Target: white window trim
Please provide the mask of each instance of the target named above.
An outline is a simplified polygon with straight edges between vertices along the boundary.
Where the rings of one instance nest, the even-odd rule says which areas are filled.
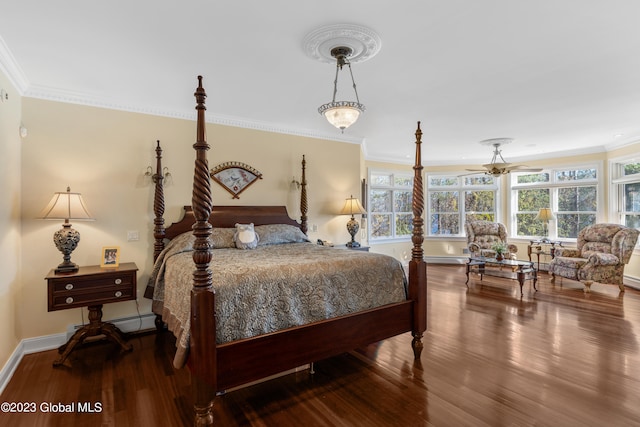
[[[609,197],[609,221],[618,224],[622,224],[622,213],[620,204],[622,198],[620,185],[629,182],[637,182],[637,176],[621,177],[619,168],[621,164],[636,162],[640,162],[640,159],[637,154],[633,155],[628,155],[609,159],[608,167]],[[636,244],[635,251],[640,250],[640,238]]]
[[[395,224],[393,224],[394,230],[394,237],[372,237],[371,222],[371,205],[370,194],[373,189],[406,190],[410,189],[413,192],[415,173],[411,170],[393,169],[373,168],[369,168],[367,177],[368,181],[366,193],[363,197],[366,197],[366,201],[367,221],[366,225],[367,231],[367,237],[369,244],[380,244],[404,242],[411,241],[412,234],[404,236],[395,236]],[[371,175],[383,175],[387,174],[411,177],[412,181],[411,187],[378,186],[372,185]]]
[[[551,173],[558,170],[575,170],[580,169],[595,168],[597,179],[590,182],[596,184],[597,192],[597,198],[596,223],[606,222],[607,212],[605,202],[604,189],[605,189],[603,169],[605,163],[601,160],[597,160],[592,162],[586,162],[562,164],[555,165],[544,168],[541,172],[546,172]],[[508,189],[507,194],[508,204],[508,208],[510,239],[526,241],[541,236],[519,236],[516,234],[517,226],[516,222],[517,200],[513,196],[513,190],[531,188],[556,188],[567,187],[567,183],[551,183],[537,185],[515,184],[518,173],[512,173],[508,180]],[[557,235],[557,227],[555,221],[550,221],[549,226],[549,234],[553,234]],[[561,238],[556,240],[573,243],[578,240],[575,238]]]
[[[483,171],[476,174],[471,174],[467,171],[450,171],[448,172],[427,172],[424,179],[425,185],[425,192],[426,204],[424,216],[425,218],[425,238],[431,239],[462,240],[466,240],[465,225],[466,217],[461,210],[460,227],[460,233],[455,235],[435,234],[431,234],[429,216],[431,211],[430,206],[431,201],[429,195],[429,191],[433,189],[438,190],[440,189],[445,190],[452,188],[447,186],[430,186],[430,177],[456,177],[465,178],[462,176],[483,175]],[[466,191],[467,190],[490,190],[495,191],[494,207],[495,211],[495,222],[502,222],[501,195],[502,194],[501,187],[502,180],[498,177],[494,177],[494,184],[490,186],[484,185],[473,186],[463,187],[465,186],[456,187],[456,190]],[[462,203],[462,209],[465,209]]]

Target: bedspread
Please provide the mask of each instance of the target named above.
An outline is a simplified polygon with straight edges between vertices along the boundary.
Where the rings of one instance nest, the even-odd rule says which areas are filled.
[[[213,285],[216,295],[216,338],[217,344],[254,336],[406,300],[406,279],[401,263],[392,256],[319,246],[312,243],[288,243],[258,247],[249,251],[231,248],[214,249],[210,268],[213,273]],[[177,339],[177,350],[174,365],[181,368],[188,354],[190,321],[189,310],[194,267],[190,245],[174,246],[166,249],[157,261],[149,283],[154,284],[153,311],[161,316]]]

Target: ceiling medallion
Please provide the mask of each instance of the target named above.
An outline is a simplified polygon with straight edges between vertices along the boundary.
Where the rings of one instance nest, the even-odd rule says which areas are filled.
[[[315,60],[327,63],[335,64],[336,58],[332,54],[332,50],[337,47],[345,47],[351,49],[351,53],[349,57],[349,62],[354,63],[363,62],[375,56],[379,51],[381,47],[381,40],[377,33],[366,27],[350,24],[336,24],[319,28],[313,31],[306,36],[303,41],[303,49],[306,55]]]

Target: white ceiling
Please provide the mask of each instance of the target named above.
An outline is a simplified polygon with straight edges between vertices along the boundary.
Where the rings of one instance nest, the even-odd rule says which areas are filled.
[[[24,96],[43,98],[179,117],[194,117],[196,75],[204,75],[209,119],[215,122],[362,143],[367,159],[411,163],[416,122],[422,121],[425,165],[488,163],[493,149],[477,143],[487,138],[508,137],[516,139],[501,152],[508,162],[610,150],[640,139],[640,1],[634,0],[410,0],[329,0],[315,2],[287,0],[216,1],[212,0],[120,0],[100,1],[0,0],[0,66]],[[382,39],[381,51],[368,61],[352,65],[360,99],[368,109],[343,136],[316,112],[318,106],[331,100],[335,66],[310,59],[301,48],[305,35],[320,27],[344,23],[372,28]]]

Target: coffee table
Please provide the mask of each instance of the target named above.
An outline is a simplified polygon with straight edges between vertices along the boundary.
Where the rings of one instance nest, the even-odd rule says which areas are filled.
[[[526,280],[532,280],[534,289],[536,292],[537,276],[537,270],[535,269],[534,262],[530,261],[513,260],[509,259],[497,260],[496,258],[480,257],[470,257],[466,265],[466,280],[465,284],[468,288],[469,273],[474,271],[480,274],[480,281],[485,274],[490,276],[501,277],[517,280],[520,286],[521,296],[523,296],[523,285]],[[494,266],[500,268],[486,268],[487,265]]]

